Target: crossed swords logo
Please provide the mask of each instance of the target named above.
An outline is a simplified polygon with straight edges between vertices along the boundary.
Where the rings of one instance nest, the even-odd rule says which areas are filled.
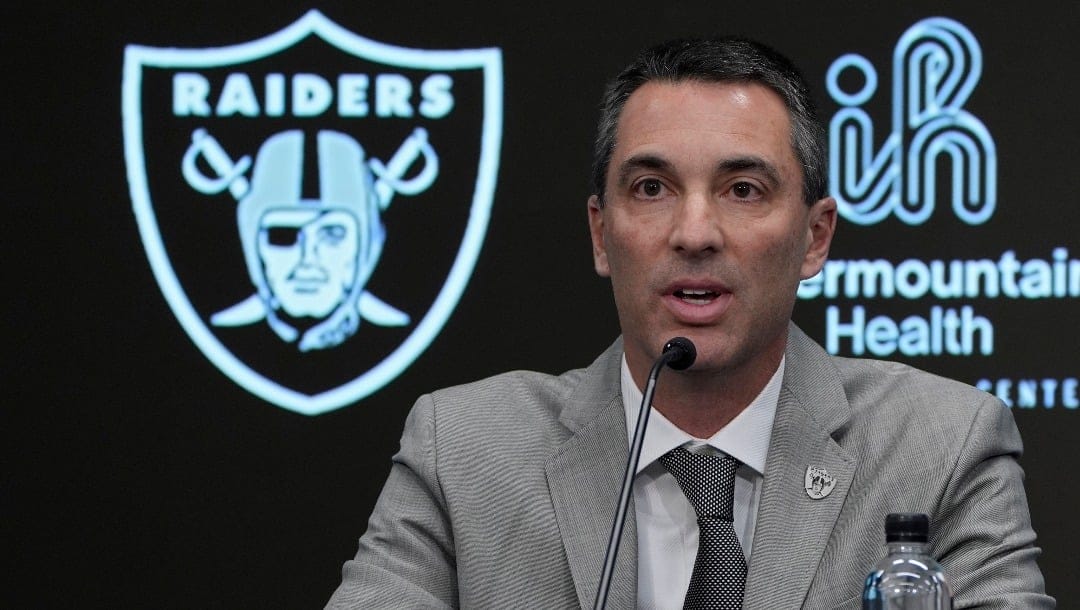
[[[372,188],[375,197],[367,197],[362,205],[369,220],[367,250],[363,254],[354,284],[359,293],[355,301],[356,312],[361,318],[380,326],[403,326],[409,323],[410,316],[370,294],[364,287],[380,256],[385,234],[378,215],[388,208],[395,194],[417,195],[429,188],[438,176],[439,167],[437,155],[428,140],[428,132],[418,126],[403,142],[387,164],[373,157],[359,164],[367,167],[349,168],[361,174],[368,172],[375,177]],[[242,207],[245,198],[251,194],[253,185],[246,175],[253,165],[251,155],[245,155],[234,161],[219,142],[206,129],[200,128],[193,131],[192,141],[183,158],[181,166],[182,174],[191,187],[202,194],[215,195],[227,190]],[[252,276],[258,293],[211,316],[212,325],[231,327],[251,324],[266,319],[281,338],[288,341],[296,340],[299,332],[277,319],[272,304],[275,299],[263,282]],[[332,329],[317,336],[305,336],[298,347],[303,351],[337,345],[354,332],[357,322],[350,311],[347,320],[353,320],[344,330]],[[324,132],[340,143],[345,142],[360,151],[359,146],[347,135],[335,132]],[[260,151],[260,158],[273,140],[292,135],[301,138],[300,132],[284,132],[268,139]],[[406,179],[406,174],[415,163],[422,159],[424,165],[414,177]],[[200,157],[215,175],[209,176],[203,173],[198,164]]]

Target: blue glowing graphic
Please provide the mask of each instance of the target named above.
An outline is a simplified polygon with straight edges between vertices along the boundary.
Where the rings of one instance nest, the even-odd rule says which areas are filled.
[[[251,166],[248,156],[233,164],[218,142],[204,130],[196,130],[183,163],[183,173],[189,184],[198,191],[209,195],[228,189],[239,201],[237,217],[245,261],[256,295],[211,317],[214,326],[241,326],[265,319],[284,342],[296,341],[300,333],[277,314],[282,310],[294,318],[313,317],[323,320],[299,337],[300,351],[334,347],[356,332],[361,317],[381,326],[402,326],[409,323],[409,317],[363,289],[376,266],[386,237],[379,213],[387,208],[395,191],[417,194],[430,186],[438,174],[437,157],[422,128],[417,128],[386,166],[374,158],[365,164],[363,148],[347,134],[323,130],[318,134],[319,176],[322,199],[305,201],[300,195],[303,173],[303,132],[295,130],[273,135],[260,148],[250,183],[237,169]],[[208,178],[197,168],[196,157],[203,155],[220,177]],[[422,155],[426,164],[417,176],[405,181],[402,175]],[[375,182],[373,172],[381,177]]]
[[[502,56],[497,48],[439,51],[403,48],[375,42],[350,32],[313,10],[281,31],[253,42],[212,49],[157,48],[132,45],[126,48],[123,85],[123,121],[128,179],[139,229],[154,275],[178,321],[207,358],[236,383],[267,401],[301,414],[314,415],[345,406],[372,394],[400,375],[431,344],[457,305],[477,261],[490,218],[502,131]],[[479,162],[463,237],[445,280],[427,311],[403,311],[366,289],[389,237],[381,217],[396,196],[416,196],[451,176],[441,175],[439,156],[426,128],[415,126],[386,161],[369,156],[354,135],[331,129],[276,129],[254,150],[229,150],[205,127],[193,129],[188,146],[175,170],[197,199],[225,193],[236,205],[236,227],[252,296],[205,316],[199,314],[178,277],[158,224],[144,146],[144,78],[150,69],[179,70],[172,79],[172,114],[190,117],[241,117],[250,123],[265,118],[303,117],[307,127],[329,108],[339,117],[445,118],[454,108],[452,71],[479,71],[483,88]],[[362,331],[364,321],[374,326],[414,328],[383,360],[344,383],[315,392],[298,391],[256,370],[225,346],[215,331],[259,325],[299,354],[330,353]],[[229,74],[216,101],[206,99],[211,85],[197,70],[239,66],[275,55],[313,37],[352,57],[401,70],[433,71],[414,92],[409,78],[400,74],[342,74],[334,84],[316,74],[266,74],[262,102],[255,96],[251,78],[243,71]],[[304,198],[300,191],[304,178],[316,178],[319,196]],[[305,168],[317,168],[317,176],[304,176]],[[411,106],[413,92],[422,100]],[[316,155],[305,164],[305,152]],[[314,141],[314,154],[304,146]]]
[[[874,126],[863,106],[877,90],[878,76],[871,62],[857,54],[845,54],[833,62],[826,75],[828,93],[842,107],[830,122],[830,187],[842,216],[854,223],[870,226],[893,214],[907,225],[922,225],[933,213],[936,202],[938,158],[945,154],[952,163],[951,207],[958,218],[969,225],[983,224],[993,215],[997,198],[996,146],[986,126],[962,108],[980,79],[982,68],[982,50],[966,26],[947,18],[927,18],[915,24],[901,36],[893,56],[892,125],[880,149],[874,152]],[[850,69],[860,74],[866,83],[856,92],[845,92],[838,83],[842,73]]]

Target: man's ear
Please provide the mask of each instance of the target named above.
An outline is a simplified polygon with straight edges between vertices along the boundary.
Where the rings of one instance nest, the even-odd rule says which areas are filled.
[[[802,265],[800,275],[802,279],[810,278],[819,272],[823,266],[828,255],[832,239],[835,232],[837,220],[837,206],[835,200],[831,197],[825,197],[811,205],[808,216],[807,239],[807,248]]]
[[[594,270],[602,277],[610,277],[610,272],[604,239],[604,210],[598,195],[592,195],[587,202],[590,232],[594,262]]]

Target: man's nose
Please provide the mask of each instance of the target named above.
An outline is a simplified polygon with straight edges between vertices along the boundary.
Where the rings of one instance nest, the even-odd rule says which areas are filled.
[[[305,227],[299,232],[298,241],[301,252],[300,266],[317,266],[319,261],[318,250],[319,245],[317,235],[314,234],[310,227]]]
[[[713,201],[710,193],[703,191],[690,191],[679,199],[673,211],[671,231],[669,238],[671,247],[686,256],[695,257],[706,256],[720,250],[724,246],[717,204]]]

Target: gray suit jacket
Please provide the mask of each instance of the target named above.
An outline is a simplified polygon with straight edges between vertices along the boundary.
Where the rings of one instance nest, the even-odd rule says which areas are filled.
[[[1019,465],[1021,441],[1010,412],[987,393],[895,363],[833,358],[792,324],[785,373],[770,444],[745,593],[744,609],[858,608],[864,576],[885,553],[883,521],[888,512],[924,512],[931,516],[930,548],[950,577],[958,608],[1053,608],[1053,600],[1045,596]],[[355,558],[344,565],[342,582],[328,608],[561,608],[592,607],[627,454],[627,435],[620,386],[621,342],[616,342],[589,367],[555,377],[531,372],[514,372],[420,397],[407,419],[400,449]],[[636,527],[633,517],[626,524],[609,600],[611,609],[636,606]],[[811,500],[803,486],[808,465],[823,467],[838,481],[830,496]]]

